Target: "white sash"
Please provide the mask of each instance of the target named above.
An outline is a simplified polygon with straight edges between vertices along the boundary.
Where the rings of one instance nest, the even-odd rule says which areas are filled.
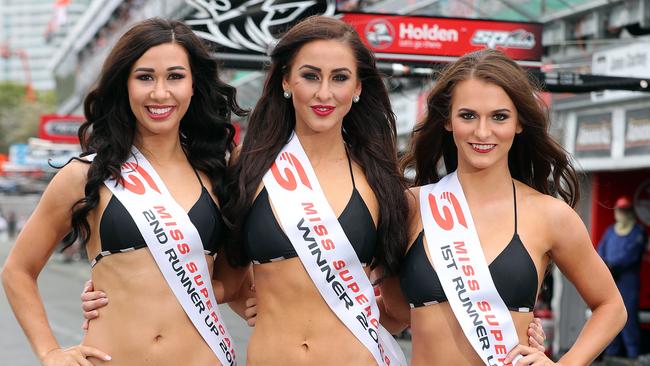
[[[126,208],[136,224],[167,283],[195,327],[223,365],[236,365],[234,344],[222,320],[215,297],[200,235],[181,206],[174,200],[155,170],[141,153],[133,146],[131,157],[121,166],[122,181],[118,185],[114,179],[108,179],[104,183]]]
[[[297,136],[293,134],[289,142],[281,151],[272,167],[264,176],[263,182],[275,207],[281,224],[309,275],[327,304],[343,323],[371,353],[379,365],[406,365],[406,360],[397,342],[379,322],[379,311],[374,294],[374,290],[352,246],[339,223],[320,186],[318,180]]]
[[[520,342],[509,310],[499,295],[492,279],[466,199],[455,171],[444,177],[436,184],[427,185],[420,188],[420,210],[430,256],[449,303],[468,340],[486,365],[501,365],[507,353]]]

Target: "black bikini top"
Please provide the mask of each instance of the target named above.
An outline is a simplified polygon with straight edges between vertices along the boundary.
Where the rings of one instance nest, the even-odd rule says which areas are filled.
[[[117,197],[112,196],[101,217],[100,224],[101,251],[91,263],[91,267],[104,257],[112,254],[126,252],[146,247],[147,245],[132,217]],[[188,213],[190,221],[195,225],[203,244],[205,255],[214,255],[220,247],[220,243],[225,235],[226,228],[220,211],[203,184],[199,174],[195,171],[201,186],[201,194]]]
[[[270,204],[267,191],[264,187],[253,203],[248,213],[243,226],[245,247],[247,254],[255,264],[273,262],[298,256],[295,249],[275,218]],[[338,218],[342,228],[352,245],[360,261],[364,265],[370,264],[374,256],[374,252],[376,247],[377,233],[372,217],[355,184],[350,158],[348,160],[353,186],[352,195],[345,208]]]
[[[521,312],[528,312],[532,311],[536,301],[538,283],[538,279],[535,265],[517,233],[517,209],[515,192],[515,229],[513,237],[505,248],[488,266],[496,289],[508,308],[512,311]],[[400,275],[401,288],[411,307],[420,307],[448,301],[439,279],[426,254],[424,247],[424,230],[418,236],[403,259]]]

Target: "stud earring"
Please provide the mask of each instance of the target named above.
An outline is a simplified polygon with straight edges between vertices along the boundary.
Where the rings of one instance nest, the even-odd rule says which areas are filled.
[[[283,93],[283,97],[286,99],[290,99],[292,95],[290,91],[284,91]]]
[[[352,99],[353,103],[358,103],[360,100],[360,96],[358,95],[354,95]]]

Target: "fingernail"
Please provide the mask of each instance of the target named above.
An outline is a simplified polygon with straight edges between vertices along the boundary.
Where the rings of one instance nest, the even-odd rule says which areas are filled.
[[[107,298],[103,298],[101,299],[100,300],[100,301],[105,303],[109,301],[108,300]]]
[[[107,361],[110,361],[112,359],[111,356],[107,355],[103,358]]]

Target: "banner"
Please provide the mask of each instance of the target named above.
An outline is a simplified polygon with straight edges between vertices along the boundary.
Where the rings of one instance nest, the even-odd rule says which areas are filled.
[[[41,116],[39,127],[39,138],[54,142],[79,144],[77,132],[81,124],[85,121],[85,117],[80,115],[61,115],[52,114]]]
[[[315,14],[333,16],[336,9],[336,0],[289,1],[285,0],[186,0],[187,3],[196,9],[196,13],[186,18],[184,22],[191,27],[198,36],[217,45],[220,56],[224,53],[266,55],[270,45],[276,42],[280,35],[302,19]]]
[[[358,13],[344,13],[341,19],[354,27],[368,47],[375,52],[378,59],[421,62],[452,61],[466,53],[486,48],[494,48],[502,51],[522,64],[532,66],[539,66],[542,54],[542,46],[541,41],[542,23],[530,23],[429,17]]]

